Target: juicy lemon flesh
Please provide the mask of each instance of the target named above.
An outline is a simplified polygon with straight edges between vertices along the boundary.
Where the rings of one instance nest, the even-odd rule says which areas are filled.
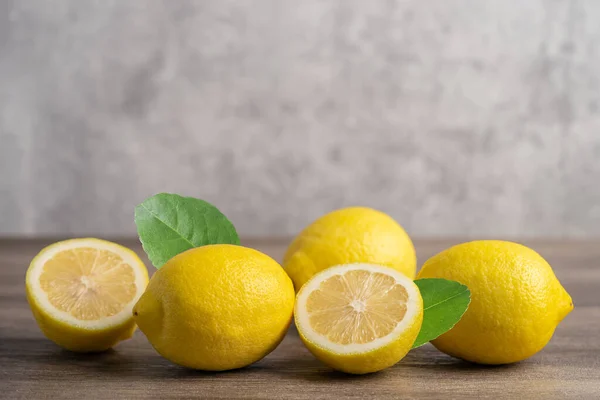
[[[301,340],[313,355],[325,364],[337,370],[353,374],[363,374],[375,372],[392,366],[401,360],[411,348],[420,330],[423,317],[423,304],[419,290],[412,280],[396,270],[385,266],[369,264],[348,264],[331,267],[318,273],[309,280],[298,293],[295,308],[295,321]]]
[[[79,320],[88,321],[97,320],[117,314],[133,299],[137,291],[134,270],[118,254],[105,250],[88,247],[84,247],[61,251],[46,262],[39,279],[41,288],[47,295],[50,303],[57,309],[67,313]]]
[[[405,288],[399,284],[390,276],[380,273],[372,273],[367,271],[355,270],[342,275],[336,275],[322,282],[318,290],[313,291],[309,296],[306,304],[310,325],[315,332],[325,337],[331,342],[344,345],[351,344],[365,344],[390,334],[405,316],[407,311],[408,294]]]

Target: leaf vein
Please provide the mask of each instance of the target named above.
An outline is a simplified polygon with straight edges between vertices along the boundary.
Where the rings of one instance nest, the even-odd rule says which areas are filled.
[[[461,292],[457,293],[456,294],[446,298],[434,304],[427,306],[429,307],[424,308],[424,311],[430,309],[439,305],[450,300],[459,296],[469,291],[467,287],[466,289]]]
[[[192,243],[179,232],[174,228],[161,219],[159,218],[158,214],[155,213],[151,210],[144,204],[142,203],[141,205],[143,209],[144,209],[152,216],[157,220],[167,227],[182,238],[186,242],[193,247],[197,247]]]

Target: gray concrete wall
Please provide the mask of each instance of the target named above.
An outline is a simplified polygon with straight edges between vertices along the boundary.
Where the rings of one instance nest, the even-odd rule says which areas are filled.
[[[600,236],[600,0],[544,1],[497,0],[395,1],[158,1],[0,0],[0,234],[132,234],[132,208],[150,194],[167,191],[201,197],[217,204],[246,236],[291,235],[312,219],[331,209],[354,204],[369,205],[389,212],[416,236]]]

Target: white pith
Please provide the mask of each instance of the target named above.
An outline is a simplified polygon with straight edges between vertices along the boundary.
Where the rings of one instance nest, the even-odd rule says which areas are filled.
[[[27,273],[26,280],[28,285],[31,289],[30,293],[42,310],[46,313],[52,315],[55,319],[77,327],[95,330],[110,328],[124,323],[131,318],[131,313],[133,307],[139,299],[145,289],[146,283],[145,276],[142,269],[145,267],[136,256],[128,251],[125,251],[119,246],[110,242],[94,239],[81,239],[77,240],[70,240],[54,245],[49,248],[41,255],[37,257]],[[80,320],[69,313],[58,309],[52,305],[48,298],[47,293],[42,290],[40,283],[40,279],[45,263],[61,251],[76,249],[76,248],[87,247],[109,251],[118,255],[122,258],[124,262],[131,266],[135,275],[135,280],[136,292],[132,300],[124,306],[120,312],[114,315],[95,320]]]
[[[381,347],[397,338],[413,321],[418,311],[419,298],[420,294],[413,281],[394,269],[379,265],[358,263],[331,267],[319,273],[303,286],[297,297],[295,314],[299,329],[306,339],[328,351],[338,354],[346,354],[365,353]],[[314,331],[309,322],[309,317],[306,308],[306,303],[309,296],[314,290],[319,288],[322,282],[336,275],[342,275],[351,270],[361,270],[376,273],[381,273],[394,278],[396,282],[403,286],[408,293],[407,310],[404,317],[391,333],[385,336],[363,344],[341,344],[332,342],[326,337]]]

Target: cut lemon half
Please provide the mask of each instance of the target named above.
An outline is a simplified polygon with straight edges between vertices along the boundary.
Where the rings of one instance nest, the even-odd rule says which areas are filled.
[[[43,333],[50,339],[60,346],[73,351],[89,352],[106,350],[120,341],[131,337],[136,327],[132,315],[131,310],[145,289],[148,282],[148,274],[145,265],[133,251],[115,243],[99,239],[87,238],[62,241],[44,248],[32,261],[26,274],[26,285],[27,297],[34,316]]]
[[[402,359],[411,348],[420,330],[423,317],[423,302],[418,288],[411,280],[392,268],[368,264],[348,264],[329,268],[313,276],[299,291],[295,307],[295,321],[300,337],[309,350],[320,360],[335,369],[349,373],[360,374],[378,371],[393,365]]]

